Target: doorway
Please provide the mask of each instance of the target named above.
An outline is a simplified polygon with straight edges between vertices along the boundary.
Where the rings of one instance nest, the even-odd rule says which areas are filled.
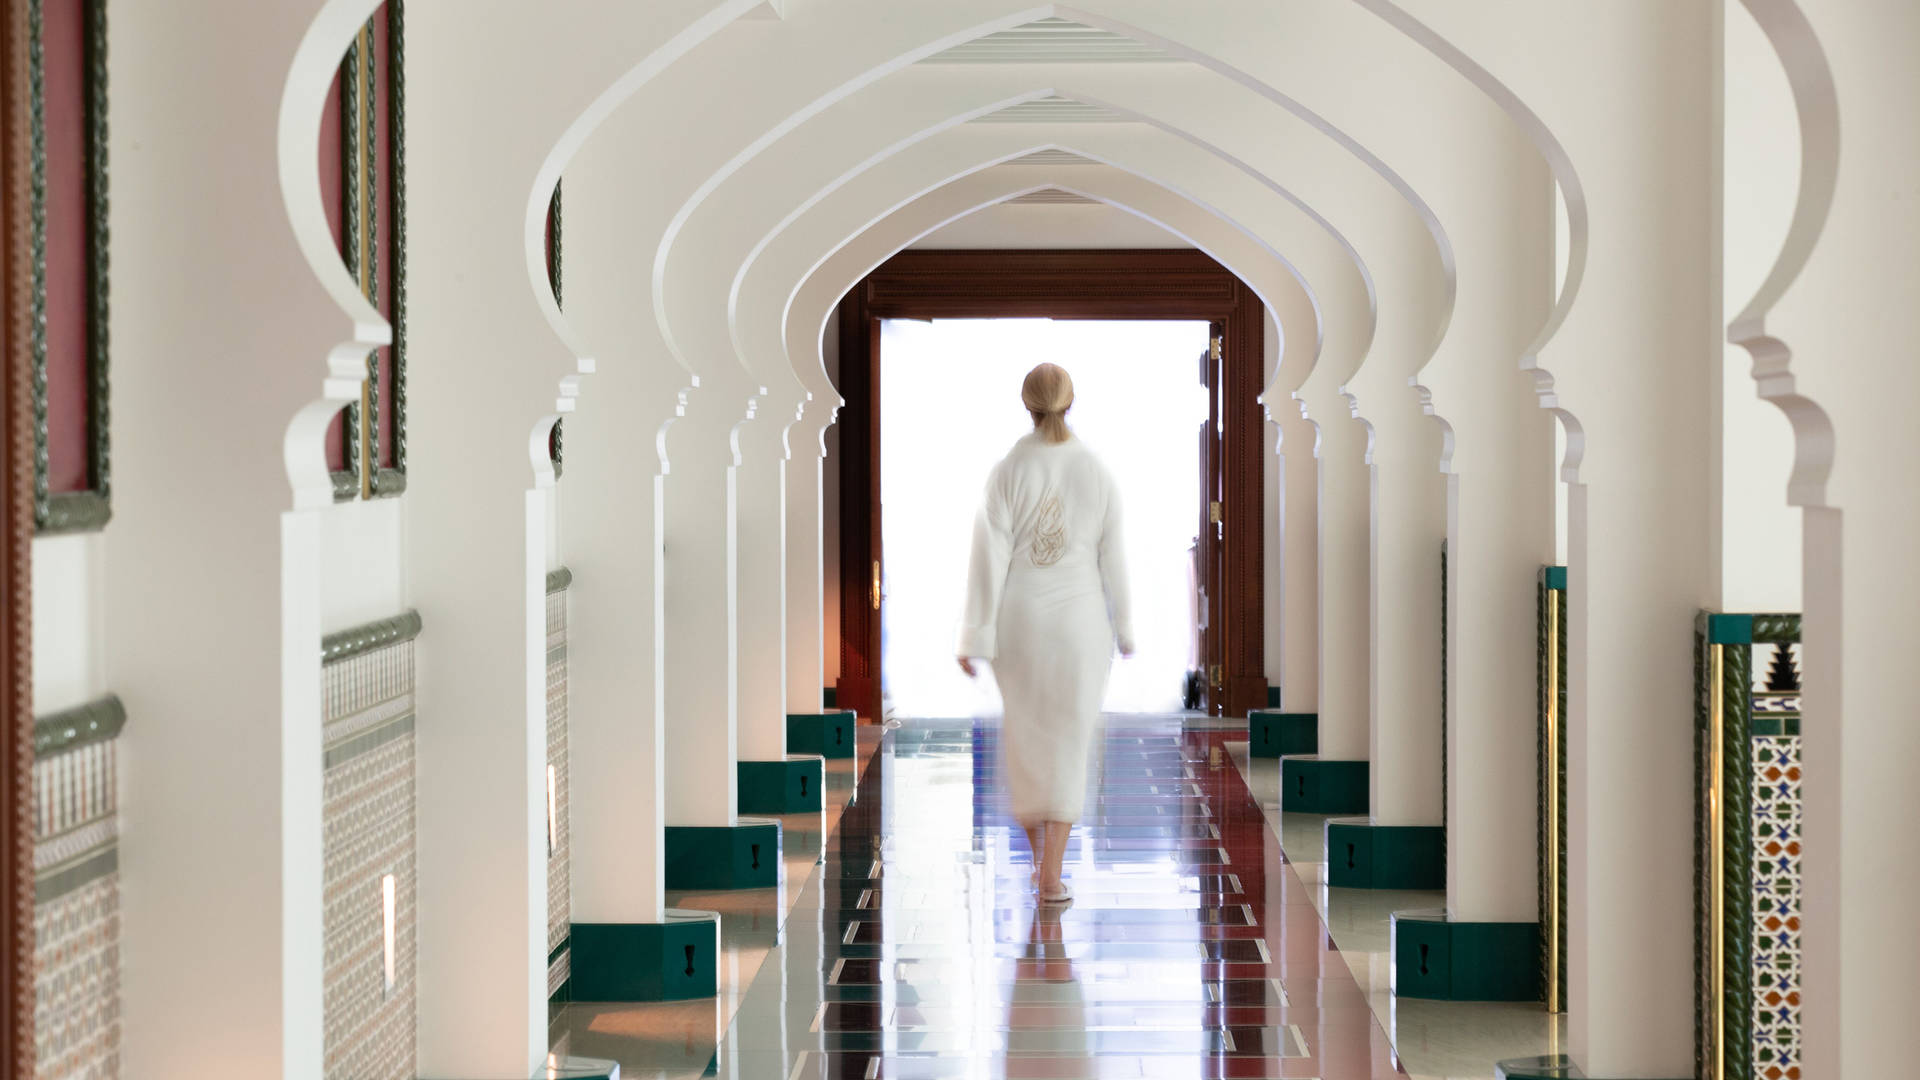
[[[883,691],[896,715],[916,717],[969,717],[994,707],[990,676],[970,681],[953,662],[953,645],[965,597],[965,575],[975,514],[985,477],[1014,441],[1032,429],[1018,401],[1022,379],[1035,364],[1050,360],[1065,365],[1075,379],[1076,403],[1069,417],[1076,434],[1100,456],[1119,484],[1136,632],[1136,656],[1115,662],[1104,706],[1108,712],[1165,713],[1182,709],[1186,677],[1199,666],[1192,549],[1197,541],[1194,508],[1201,505],[1202,458],[1193,433],[1208,422],[1207,394],[1192,359],[1207,351],[1211,328],[1206,321],[1115,321],[1024,319],[886,320],[881,323],[882,523],[885,569],[881,618]]]
[[[835,432],[837,465],[832,467],[838,607],[827,634],[838,643],[837,702],[872,723],[887,714],[881,666],[887,652],[886,557],[883,446],[896,419],[882,417],[885,320],[1125,320],[1137,328],[1155,321],[1209,323],[1210,333],[1190,357],[1170,356],[1164,361],[1187,386],[1204,385],[1205,424],[1183,423],[1188,441],[1178,459],[1187,462],[1201,491],[1178,516],[1192,544],[1194,595],[1200,597],[1195,638],[1198,702],[1210,714],[1238,716],[1265,705],[1263,559],[1265,420],[1259,396],[1265,384],[1265,311],[1259,299],[1231,272],[1198,250],[908,251],[894,255],[855,286],[842,302],[835,325],[836,385],[844,401]],[[988,467],[1025,422],[1016,404],[1005,436],[981,440],[989,457],[963,489],[945,493],[971,515]],[[994,399],[1017,403],[1017,383]],[[951,664],[951,624],[941,661]]]

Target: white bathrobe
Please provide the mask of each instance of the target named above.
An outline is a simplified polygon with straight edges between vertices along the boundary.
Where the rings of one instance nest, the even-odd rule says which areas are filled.
[[[1089,760],[1116,642],[1124,653],[1133,649],[1118,494],[1105,465],[1076,438],[1050,445],[1034,434],[1021,438],[991,473],[975,527],[965,614],[957,654],[992,661],[1004,704],[1002,756],[1013,814],[1019,821],[1077,821],[1083,813]]]

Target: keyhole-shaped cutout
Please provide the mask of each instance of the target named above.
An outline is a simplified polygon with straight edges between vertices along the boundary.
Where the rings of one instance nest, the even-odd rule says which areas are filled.
[[[1424,976],[1430,974],[1428,962],[1430,945],[1426,944],[1419,945],[1420,965],[1420,974]]]
[[[1303,774],[1297,777],[1297,793],[1300,797],[1304,797],[1305,793],[1305,778]]]
[[[842,745],[843,733],[842,729],[836,726],[834,729],[835,747]]]
[[[1356,864],[1355,859],[1356,857],[1355,844],[1350,842],[1346,844],[1347,854],[1347,868],[1351,870],[1355,868]]]
[[[755,870],[760,869],[760,853],[761,845],[757,844],[751,844],[751,868]]]
[[[1270,730],[1263,726],[1261,730],[1263,746],[1269,744],[1271,734]]]
[[[690,978],[695,975],[694,958],[695,946],[690,944],[684,947],[686,959],[686,967],[683,973]]]
[[[802,799],[807,798],[807,778],[804,774],[799,777],[799,792]]]

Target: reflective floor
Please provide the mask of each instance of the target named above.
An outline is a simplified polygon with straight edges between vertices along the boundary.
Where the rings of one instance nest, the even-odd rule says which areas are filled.
[[[1322,918],[1325,889],[1287,863],[1276,832],[1228,751],[1227,740],[1245,741],[1244,727],[1189,727],[1180,720],[1130,717],[1110,721],[1088,819],[1075,829],[1065,871],[1077,897],[1067,908],[1036,907],[1029,882],[1031,855],[995,784],[996,732],[955,722],[911,722],[872,747],[875,731],[863,728],[863,754],[828,776],[845,812],[784,818],[787,890],[672,896],[674,906],[722,910],[725,951],[720,998],[691,1003],[569,1006],[556,1014],[556,1047],[566,1053],[617,1060],[627,1077],[856,1078],[1356,1078],[1406,1075],[1368,998],[1370,961],[1350,967]]]

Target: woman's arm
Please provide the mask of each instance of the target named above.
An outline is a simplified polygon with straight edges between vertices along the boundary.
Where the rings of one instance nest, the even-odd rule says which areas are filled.
[[[997,653],[996,630],[999,609],[1010,562],[1011,540],[1005,502],[1001,495],[999,470],[990,479],[975,522],[969,569],[966,606],[956,650],[964,669],[971,667],[964,662],[969,658],[993,659]]]
[[[1123,656],[1131,656],[1135,650],[1130,599],[1130,584],[1125,557],[1121,505],[1117,488],[1110,476],[1106,478],[1106,511],[1099,547],[1099,566],[1109,605],[1111,620],[1118,649]]]

